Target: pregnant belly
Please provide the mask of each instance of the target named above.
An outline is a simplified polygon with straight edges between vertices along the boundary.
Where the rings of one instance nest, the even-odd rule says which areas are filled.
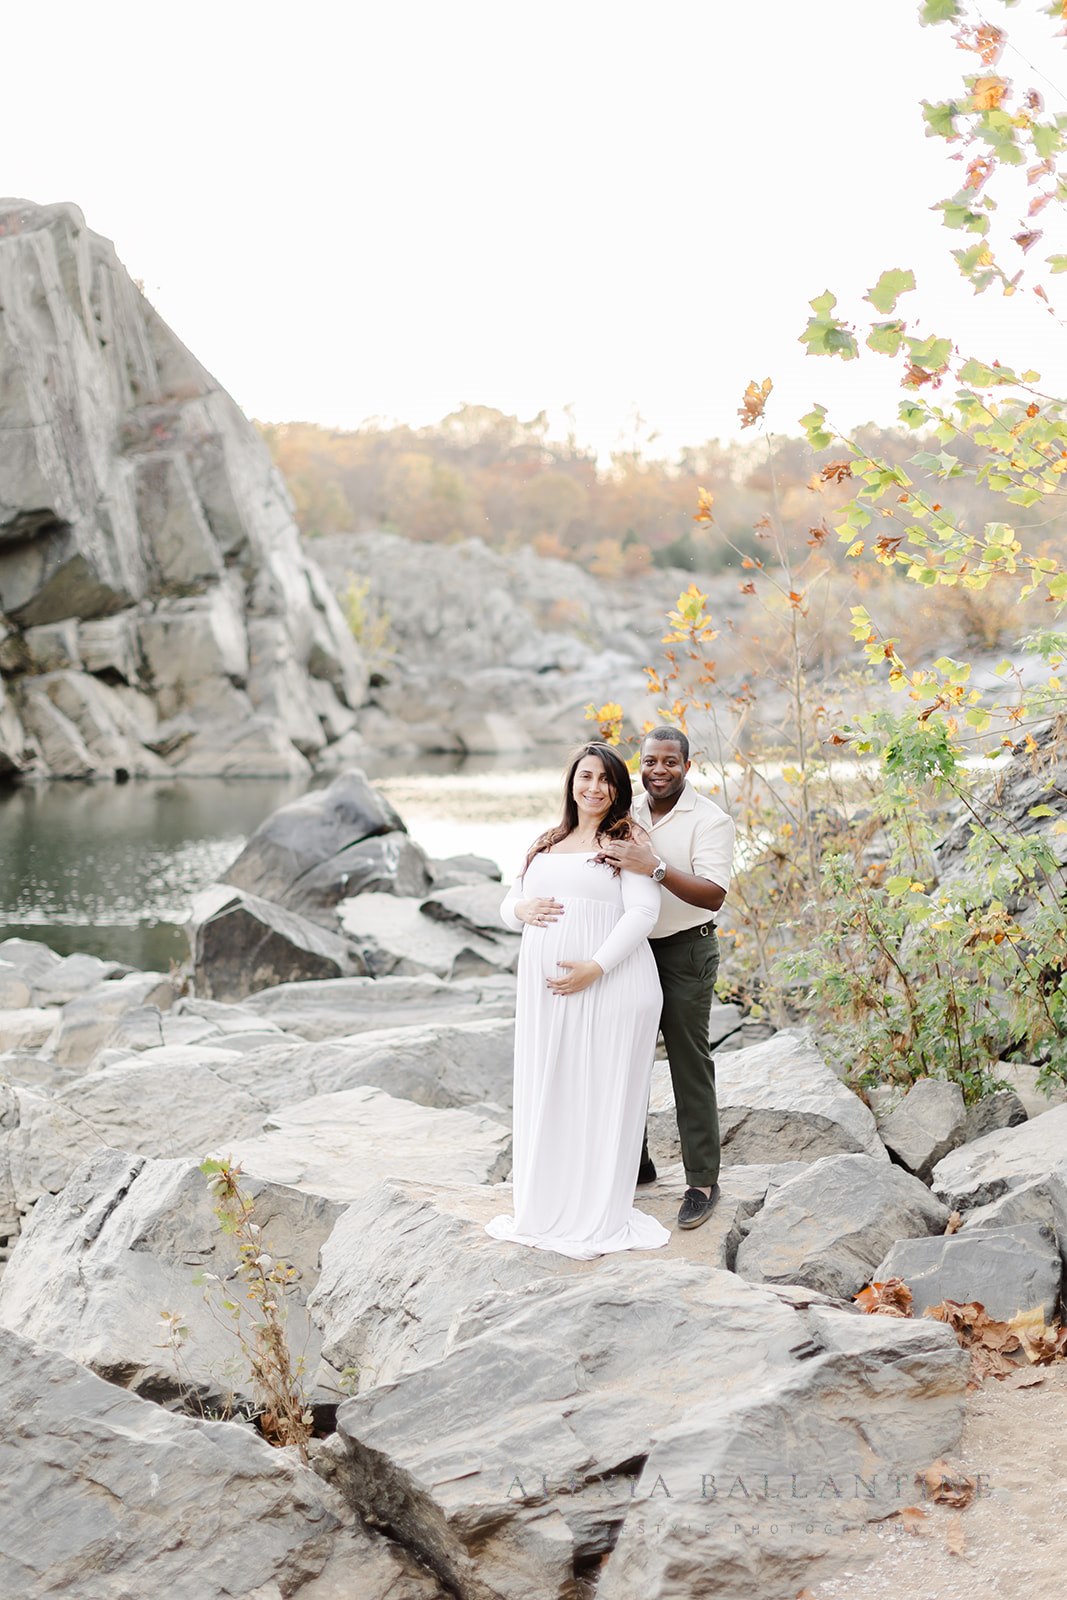
[[[597,902],[582,901],[568,904],[559,920],[544,927],[528,927],[523,937],[521,962],[546,977],[559,977],[559,962],[564,961],[582,961],[591,959],[618,920],[619,914],[612,906]]]

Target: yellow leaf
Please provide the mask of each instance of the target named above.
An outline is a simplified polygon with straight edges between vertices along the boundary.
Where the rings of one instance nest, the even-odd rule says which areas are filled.
[[[913,881],[909,887],[909,892],[914,893],[921,893],[925,892],[925,884],[920,881]]]
[[[846,557],[855,557],[862,553],[865,547],[865,543],[862,539],[857,539],[846,551]]]

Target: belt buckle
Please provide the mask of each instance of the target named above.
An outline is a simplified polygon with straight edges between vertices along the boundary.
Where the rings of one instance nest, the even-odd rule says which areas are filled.
[[[700,927],[698,931],[700,937],[708,937],[710,933],[710,926],[706,924]]]

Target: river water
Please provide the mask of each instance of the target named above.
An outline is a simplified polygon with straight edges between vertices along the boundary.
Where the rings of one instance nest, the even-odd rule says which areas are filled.
[[[206,780],[113,784],[54,783],[0,791],[0,940],[15,936],[42,940],[61,953],[82,951],[148,969],[163,970],[189,953],[183,925],[193,893],[224,874],[252,832],[275,808],[308,790],[301,781]],[[399,811],[413,837],[433,857],[472,852],[493,859],[508,878],[515,874],[530,839],[557,818],[561,769],[517,771],[489,763],[468,763],[456,771],[445,762],[426,761],[417,770],[376,772],[373,777]]]

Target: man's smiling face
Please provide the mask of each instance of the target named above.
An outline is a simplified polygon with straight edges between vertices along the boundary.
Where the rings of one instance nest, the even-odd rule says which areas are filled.
[[[652,801],[658,804],[672,804],[682,791],[690,764],[683,756],[681,746],[674,740],[648,738],[642,746],[640,771],[642,784]]]

